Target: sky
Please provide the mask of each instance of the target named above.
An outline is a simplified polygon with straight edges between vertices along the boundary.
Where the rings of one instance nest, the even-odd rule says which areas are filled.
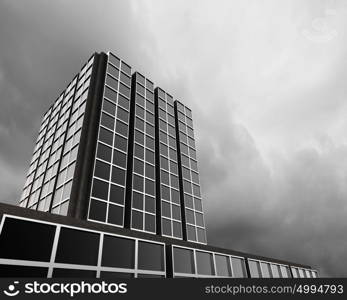
[[[110,50],[193,110],[193,114],[208,240],[209,244],[246,252],[308,264],[319,270],[321,276],[347,276],[347,87],[347,5],[346,1],[306,0],[180,0],[176,1],[142,0],[57,1],[31,0],[0,0],[0,202],[18,204],[42,115],[74,76],[93,52]]]

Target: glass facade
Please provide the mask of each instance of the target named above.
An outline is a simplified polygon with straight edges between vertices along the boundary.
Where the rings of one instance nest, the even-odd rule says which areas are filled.
[[[155,276],[166,277],[165,244],[147,240],[117,235],[53,223],[8,216],[3,218],[0,228],[0,277],[7,277],[12,274],[19,277],[27,276],[46,277],[65,277],[120,278],[125,277],[130,278],[147,276],[151,277]]]
[[[38,138],[34,149],[34,153],[32,158],[20,202],[20,206],[42,211],[63,215],[67,214],[72,184],[82,127],[91,74],[94,60],[94,56],[92,56],[79,73],[70,83],[66,89],[58,98],[44,116],[41,125]]]
[[[131,70],[129,66],[109,52],[108,57],[107,66],[100,119],[98,131],[97,146],[89,205],[88,219],[93,221],[111,224],[122,227],[124,223],[125,191],[126,185],[127,162],[129,130],[130,101],[131,83]]]
[[[157,135],[159,140],[157,142],[159,153],[159,159],[158,161],[160,173],[157,181],[160,187],[160,193],[158,196],[160,200],[161,210],[161,229],[162,235],[175,238],[182,239],[182,228],[181,207],[178,172],[178,160],[176,134],[176,129],[173,97],[163,90],[157,87],[155,100],[158,119]]]
[[[317,277],[317,271],[309,269],[302,268],[296,267],[291,267],[292,275],[290,271],[289,266],[275,263],[271,262],[260,261],[260,260],[249,259],[248,262],[250,273],[252,278],[292,278],[290,277],[299,278],[310,278]]]
[[[245,259],[241,257],[233,256],[226,254],[185,247],[174,245],[172,247],[173,275],[175,277],[193,277],[197,278],[210,277],[227,277],[242,278],[247,277],[245,262]]]
[[[135,98],[133,141],[133,164],[131,195],[131,229],[149,232],[150,233],[156,233],[156,193],[155,180],[156,176],[155,163],[155,120],[153,83],[142,75],[136,72],[133,76],[134,80]]]
[[[181,167],[183,194],[182,192],[185,209],[185,216],[187,236],[187,240],[190,241],[206,244],[206,234],[201,195],[195,143],[192,116],[191,110],[176,100],[175,104],[176,118],[176,125],[179,131],[179,148]]]

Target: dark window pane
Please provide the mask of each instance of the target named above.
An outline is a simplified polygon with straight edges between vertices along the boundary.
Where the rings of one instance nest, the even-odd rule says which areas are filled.
[[[192,210],[188,209],[184,210],[186,211],[186,219],[187,223],[194,224],[195,224],[194,217],[194,212]]]
[[[233,273],[233,277],[241,278],[246,277],[246,272],[244,262],[244,260],[240,258],[232,257],[231,257]]]
[[[194,198],[194,202],[195,210],[201,211],[202,213],[202,201],[200,199]]]
[[[128,111],[129,111],[129,109],[130,103],[128,99],[123,96],[124,95],[119,94],[118,101],[118,105]]]
[[[103,110],[111,114],[111,115],[115,115],[116,107],[117,106],[113,103],[104,99],[103,102]]]
[[[110,53],[108,56],[109,61],[114,65],[117,67],[119,67],[120,60],[115,56],[114,55]],[[108,65],[109,67],[111,66],[109,65]]]
[[[120,78],[121,82],[125,83],[126,85],[130,86],[130,77],[121,72],[120,74]]]
[[[151,113],[147,111],[146,114],[146,121],[152,124],[154,124],[154,115]],[[151,125],[147,124],[147,127],[150,127],[148,128],[147,129],[148,134],[154,136],[154,127]]]
[[[122,185],[125,185],[125,171],[119,168],[115,167],[113,167],[112,170],[112,182]]]
[[[136,159],[134,159],[134,172],[139,174],[142,175],[144,174],[144,165],[143,161]]]
[[[155,161],[154,152],[151,151],[146,149],[146,161],[150,163],[154,164]]]
[[[143,120],[144,118],[144,113],[145,113],[143,108],[138,105],[137,104],[135,110],[137,111],[135,112],[136,116],[141,117]]]
[[[196,251],[197,268],[197,272],[198,274],[207,275],[214,275],[213,258],[211,253]]]
[[[108,194],[108,183],[105,182],[97,179],[94,179],[93,182],[93,187],[92,196],[95,197],[102,199],[107,200]]]
[[[160,167],[163,169],[168,170],[168,160],[166,158],[162,157],[160,157]]]
[[[118,107],[117,116],[118,118],[128,124],[129,113],[125,110],[120,107]]]
[[[109,75],[107,75],[106,80],[106,84],[113,88],[113,89],[117,90],[118,88],[118,81],[119,80],[115,79]]]
[[[105,85],[104,95],[107,99],[111,100],[111,101],[116,103],[117,97],[117,93],[113,90],[110,88],[106,86]]]
[[[6,218],[2,230],[0,237],[0,258],[14,259],[18,259],[48,262],[50,259],[53,242],[55,231],[55,226],[35,222]]]
[[[131,74],[131,67],[122,61],[121,68],[121,70],[125,73],[130,76]]]
[[[180,206],[176,205],[172,205],[172,218],[177,220],[181,220],[181,215]]]
[[[144,121],[141,119],[137,117],[136,116],[135,123],[135,128],[140,130],[143,131],[144,131]]]
[[[119,149],[125,152],[127,151],[127,139],[118,135],[119,134],[115,134],[115,142],[114,146]]]
[[[108,66],[107,72],[111,74],[114,77],[118,79],[119,75],[119,70],[111,65],[109,63]],[[117,65],[118,67],[118,64]]]
[[[201,228],[197,227],[197,234],[198,242],[205,243],[206,243],[206,237],[205,230]]]
[[[143,161],[138,159],[134,158],[134,172],[139,174],[142,175],[143,175],[144,168]]]
[[[135,144],[134,147],[135,148],[134,152],[136,157],[143,159],[144,157],[144,148],[141,146],[137,144]]]
[[[195,213],[196,221],[196,225],[203,227],[204,227],[203,215],[199,213]]]
[[[130,89],[126,86],[124,84],[120,83],[119,86],[119,92],[121,93],[128,98],[130,97]]]
[[[138,209],[143,210],[143,194],[135,192],[133,192],[133,197],[132,201],[133,201],[132,207]]]
[[[138,268],[143,270],[164,271],[164,249],[163,245],[161,245],[139,241],[138,244]]]
[[[114,120],[115,122],[114,118],[113,118],[108,115],[104,113],[102,113],[101,120],[101,125],[102,125],[106,127],[111,130],[115,129],[114,128]]]
[[[155,186],[154,181],[152,181],[148,179],[146,179],[145,182],[145,193],[152,195],[155,195]]]
[[[143,228],[143,213],[142,213],[138,211],[133,210],[132,213],[132,228],[136,229],[140,229],[141,231]]]
[[[163,233],[165,235],[170,236],[172,235],[171,222],[172,221],[162,218],[162,225],[163,229],[162,227]]]
[[[146,164],[145,169],[146,167],[146,171],[145,173],[148,178],[155,179],[155,170],[153,166],[148,164]]]
[[[97,264],[99,244],[99,234],[90,232],[77,230],[63,227],[61,228],[55,261],[59,263],[66,263],[88,265],[95,265]]]
[[[67,269],[65,269],[55,268],[53,271],[52,277],[55,278],[96,278],[96,271],[88,270]]]
[[[135,242],[134,240],[117,237],[113,236],[106,235],[104,236],[103,247],[102,262],[102,266],[125,268],[133,269],[135,260],[134,256],[135,252]]]
[[[162,216],[166,217],[171,218],[171,211],[170,204],[164,201],[162,201]]]
[[[173,203],[180,204],[180,199],[179,192],[173,189],[171,189],[171,200]]]
[[[181,224],[182,223],[178,222],[173,221],[173,236],[176,237],[181,238],[182,236],[182,229]]]
[[[147,80],[146,81],[146,85],[147,89],[153,90],[153,83],[151,81]]]
[[[229,258],[228,256],[218,255],[216,253],[215,257],[216,269],[216,273],[218,276],[229,277],[231,276],[231,271]]]
[[[195,241],[197,240],[196,235],[195,227],[190,225],[187,225],[187,239],[190,241]]]
[[[108,222],[112,224],[119,225],[123,225],[123,209],[122,207],[110,204],[109,206],[108,215]]]
[[[185,206],[189,208],[193,208],[193,198],[190,196],[186,194],[184,196],[185,202]]]
[[[170,189],[167,187],[163,185],[161,187],[161,198],[166,200],[170,200]]]
[[[146,136],[146,147],[154,151],[154,139],[148,136]]]
[[[14,278],[28,277],[47,278],[47,276],[48,268],[26,266],[6,265],[0,265],[0,277],[2,278],[6,277],[4,278],[16,277]],[[36,242],[35,244],[35,248],[37,246]]]
[[[133,177],[133,188],[137,190],[142,192],[144,187],[143,188],[143,184],[144,180],[143,177],[139,176],[134,174]]]
[[[154,104],[149,101],[147,101],[146,104],[146,109],[154,114]],[[147,99],[148,99],[152,100],[153,94],[147,91]]]
[[[145,229],[146,231],[155,232],[155,216],[149,214],[145,214]]]
[[[126,137],[128,136],[128,125],[127,125],[122,122],[118,120],[117,119],[116,126],[116,132]]]
[[[104,160],[109,161],[111,161],[112,149],[104,144],[98,143],[97,157]]]
[[[179,188],[178,177],[174,175],[171,175],[171,186],[178,189]]]
[[[90,205],[89,218],[90,219],[104,222],[106,217],[106,211],[107,207],[106,203],[99,201],[91,199],[90,201]]]
[[[102,162],[98,160],[96,160],[95,167],[94,176],[107,180],[109,180],[110,172],[110,165],[106,163]]]
[[[146,195],[145,198],[145,209],[148,213],[149,212],[155,213],[155,198],[151,197]]]
[[[110,201],[114,203],[123,204],[124,204],[124,188],[116,185],[111,185],[110,196]]]
[[[141,95],[145,95],[145,89],[142,85],[138,84],[136,84],[136,92],[140,93]]]
[[[142,145],[144,144],[144,134],[141,132],[137,130],[135,130],[135,136],[134,140],[138,143]]]
[[[107,279],[117,279],[130,278],[134,278],[134,274],[130,273],[111,272],[102,271],[100,274],[100,278]]]
[[[99,140],[109,145],[112,145],[113,141],[113,133],[110,131],[100,127],[99,138]]]
[[[193,251],[191,250],[179,248],[175,248],[173,249],[174,263],[174,272],[177,273],[186,273],[193,274],[195,273],[194,262],[194,258]]]
[[[126,158],[126,154],[125,154],[122,152],[115,150],[113,156],[113,164],[117,165],[121,167],[126,168],[126,164],[127,162]]]

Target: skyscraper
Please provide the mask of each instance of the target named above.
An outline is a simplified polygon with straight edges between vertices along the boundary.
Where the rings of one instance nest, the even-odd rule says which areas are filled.
[[[152,82],[148,77],[138,72],[133,72],[128,64],[110,52],[94,54],[58,97],[43,117],[23,191],[19,204],[23,209],[14,209],[0,204],[0,274],[35,274],[39,276],[84,276],[99,277],[113,274],[118,276],[201,277],[221,276],[228,277],[290,277],[301,271],[307,277],[316,276],[316,272],[308,266],[207,246],[206,234],[195,141],[192,112],[189,108]],[[12,251],[24,247],[29,250],[27,254]],[[40,245],[30,244],[27,239],[40,241]],[[82,255],[83,248],[89,248],[89,255]],[[26,273],[29,266],[32,273]],[[77,246],[72,250],[71,243]]]

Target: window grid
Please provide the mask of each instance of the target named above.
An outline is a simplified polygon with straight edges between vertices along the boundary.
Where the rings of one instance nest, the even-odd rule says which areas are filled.
[[[296,267],[291,267],[292,275],[293,273],[293,278],[317,278],[318,276],[318,272],[316,270],[300,268]]]
[[[53,190],[57,176],[58,168],[62,152],[65,135],[67,134],[68,121],[72,123],[69,117],[72,103],[74,102],[74,109],[77,102],[80,101],[79,95],[75,95],[75,89],[77,84],[82,88],[78,90],[84,93],[82,97],[86,100],[94,56],[92,56],[84,66],[81,71],[69,84],[65,90],[44,115],[41,125],[39,135],[39,146],[36,144],[33,157],[31,163],[28,174],[30,174],[25,185],[20,205],[21,206],[44,211],[49,211],[50,206],[52,199]],[[31,186],[27,186],[29,181],[33,181]],[[36,172],[34,181],[31,179],[35,172]],[[83,118],[79,121],[82,125]],[[84,102],[83,110],[86,107]],[[64,207],[67,209],[67,202]],[[55,209],[54,213],[57,213],[57,209]],[[65,194],[69,194],[66,190]]]
[[[51,278],[54,270],[59,268],[77,270],[84,270],[95,271],[97,278],[100,278],[100,272],[116,272],[133,274],[136,279],[140,275],[157,275],[166,277],[166,259],[165,261],[166,253],[165,245],[164,243],[138,238],[134,238],[110,233],[98,232],[98,231],[60,224],[51,222],[35,220],[23,217],[4,215],[0,224],[0,236],[5,219],[15,219],[24,220],[37,223],[41,223],[55,226],[55,235],[52,249],[51,250],[50,262],[25,260],[5,259],[0,258],[0,264],[20,266],[31,266],[44,267],[48,268],[48,278]],[[98,260],[97,265],[87,265],[63,263],[56,262],[56,256],[59,238],[62,228],[70,229],[74,229],[81,232],[89,232],[99,235]],[[105,236],[115,237],[123,239],[130,240],[135,242],[135,250],[134,248],[135,259],[134,268],[124,268],[103,266],[100,259],[102,256],[104,235]],[[163,254],[163,270],[161,271],[148,270],[139,268],[138,259],[138,248],[139,242],[143,242],[155,245],[159,245],[162,246]]]
[[[35,209],[38,201],[39,195],[43,180],[45,170],[47,165],[47,161],[50,148],[52,141],[57,119],[57,114],[58,116],[61,106],[61,97],[59,97],[52,107],[52,111],[50,115],[50,118],[48,122],[45,136],[42,140],[42,146],[40,147],[40,151],[35,169],[35,173],[29,197],[26,206],[29,208]]]
[[[176,100],[176,110],[178,122],[179,138],[182,169],[183,190],[185,207],[187,234],[187,240],[206,244],[206,233],[204,216],[203,211],[201,194],[200,190],[199,175],[197,165],[196,151],[191,110]]]
[[[27,206],[27,204],[31,189],[32,186],[35,173],[38,162],[39,155],[40,155],[43,142],[48,127],[48,123],[51,115],[52,110],[52,106],[46,113],[41,123],[41,125],[38,137],[34,149],[32,158],[29,167],[27,174],[26,182],[25,182],[22,195],[20,201],[20,206],[25,207]]]
[[[257,274],[253,272],[251,267],[250,266],[251,277],[255,277],[256,276],[262,278],[290,278],[291,276],[290,272],[289,267],[288,265],[281,264],[268,261],[259,260],[253,259],[248,259],[249,266],[250,264],[254,264],[257,269]],[[291,267],[292,271],[293,269],[302,270],[303,272],[310,269],[301,268]],[[295,279],[295,276],[293,272],[293,276]],[[312,271],[311,269],[310,272]]]
[[[159,162],[160,166],[161,216],[162,235],[179,239],[182,239],[182,232],[181,209],[179,190],[178,166],[177,155],[176,131],[174,113],[174,104],[172,96],[159,88],[157,89],[158,99],[159,133],[159,146],[160,158]]]
[[[105,223],[120,227],[124,227],[124,215],[125,197],[127,162],[128,133],[130,109],[130,67],[125,63],[112,54],[108,52],[107,70],[105,76],[105,82],[103,94],[102,106],[97,143],[97,154],[94,163],[94,170],[89,204],[88,219],[95,222]]]
[[[245,263],[245,257],[236,256],[218,252],[206,251],[206,250],[184,247],[176,245],[172,245],[172,251],[173,277],[189,277],[200,278],[223,277],[227,278],[232,277],[240,277],[235,274],[232,258],[233,259],[241,260],[243,272],[243,277],[247,277]],[[175,248],[180,249],[188,250],[193,252],[193,256],[194,272],[192,273],[185,273],[175,272],[174,250]],[[209,275],[198,273],[197,260],[197,253],[203,253],[210,254],[213,260],[212,269],[212,273],[213,274]],[[223,276],[217,275],[218,271],[216,265],[216,256],[221,256],[226,257],[228,261],[228,265],[230,268],[230,272],[229,276]]]
[[[52,213],[63,215],[67,215],[68,208],[70,197],[73,180],[73,176],[75,168],[81,134],[83,123],[86,104],[93,65],[93,58],[83,68],[79,75],[78,81],[70,116],[64,144],[62,157],[60,163],[58,173],[56,180],[57,181],[51,206],[52,206]]]
[[[156,195],[155,180],[155,132],[154,109],[154,98],[153,83],[139,73],[135,73],[135,115],[134,138],[133,173],[131,201],[132,205],[131,214],[131,229],[152,233],[156,233],[156,206],[155,199]]]

